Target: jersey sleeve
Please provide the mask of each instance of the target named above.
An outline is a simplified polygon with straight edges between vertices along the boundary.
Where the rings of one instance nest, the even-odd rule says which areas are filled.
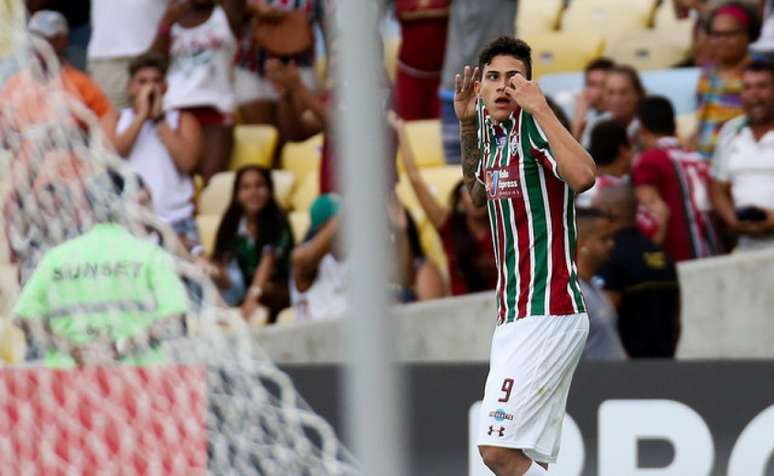
[[[644,152],[638,157],[632,169],[632,182],[634,186],[650,186],[657,187],[660,185],[665,173],[664,166],[669,164],[669,158],[663,150],[653,149]]]
[[[172,256],[159,248],[152,258],[150,264],[149,273],[150,285],[155,297],[156,302],[157,318],[163,318],[182,314],[186,312],[188,308],[188,300],[185,288],[180,278],[175,270],[175,266]]]
[[[528,113],[522,111],[522,121],[524,121],[522,128],[522,147],[542,166],[553,174],[555,178],[564,181],[564,179],[560,176],[557,163],[551,149],[546,135],[536,120]]]
[[[13,313],[19,318],[24,319],[42,319],[48,315],[50,311],[50,304],[48,298],[48,290],[52,274],[51,255],[46,255],[37,267],[23,289],[17,302]]]

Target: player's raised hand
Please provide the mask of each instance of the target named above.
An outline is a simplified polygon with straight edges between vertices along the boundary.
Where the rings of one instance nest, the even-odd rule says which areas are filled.
[[[465,66],[462,77],[458,73],[455,77],[455,86],[454,107],[458,120],[461,122],[471,121],[475,119],[477,110],[477,96],[474,85],[480,73],[478,67],[472,70],[469,66]]]
[[[528,80],[520,74],[516,74],[511,80],[509,84],[506,88],[506,94],[510,96],[519,106],[531,114],[543,107],[547,107],[547,102],[544,95],[535,81]]]

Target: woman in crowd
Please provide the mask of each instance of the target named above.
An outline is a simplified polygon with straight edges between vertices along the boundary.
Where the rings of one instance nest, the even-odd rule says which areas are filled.
[[[198,170],[205,182],[214,174],[226,168],[230,159],[233,142],[233,127],[236,102],[233,86],[233,64],[237,49],[236,33],[241,25],[245,0],[184,0],[172,2],[163,18],[152,49],[168,57],[170,61],[167,77],[168,88],[164,98],[164,110],[178,109],[192,113],[202,126],[204,150]]]
[[[604,103],[607,112],[598,116],[596,122],[585,129],[582,143],[587,149],[590,145],[590,133],[597,123],[607,120],[614,120],[627,128],[628,135],[633,142],[636,137],[636,117],[637,107],[645,92],[638,73],[633,67],[626,65],[618,65],[609,70],[605,82],[604,93]]]
[[[487,209],[475,207],[462,180],[455,186],[451,196],[449,209],[438,202],[421,176],[414,160],[413,153],[407,141],[404,122],[394,114],[390,114],[390,123],[397,133],[399,146],[406,174],[428,219],[440,235],[448,261],[451,293],[457,295],[493,289],[497,286],[497,279],[492,238],[489,228]]]
[[[240,305],[244,317],[249,320],[260,307],[268,312],[270,322],[274,320],[279,312],[290,305],[288,288],[291,250],[293,242],[292,233],[287,219],[274,198],[274,187],[270,171],[257,166],[247,166],[237,171],[231,201],[224,215],[216,235],[215,249],[213,255],[214,267],[213,278],[222,290],[224,301],[231,306]]]
[[[726,121],[743,113],[741,103],[742,75],[744,68],[750,61],[748,45],[758,37],[760,30],[760,23],[754,11],[741,2],[730,2],[715,9],[708,18],[708,48],[711,52],[712,60],[703,70],[697,88],[698,113],[697,146],[699,151],[707,159],[711,158],[719,130]]]

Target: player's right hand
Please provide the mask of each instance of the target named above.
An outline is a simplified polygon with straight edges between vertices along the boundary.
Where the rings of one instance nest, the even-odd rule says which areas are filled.
[[[458,73],[455,77],[455,84],[454,107],[457,118],[461,122],[466,122],[475,120],[477,112],[477,102],[478,98],[474,87],[480,73],[477,66],[473,71],[469,66],[465,66],[462,77]]]

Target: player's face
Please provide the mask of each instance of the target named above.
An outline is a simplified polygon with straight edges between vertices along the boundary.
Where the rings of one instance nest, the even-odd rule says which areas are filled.
[[[605,84],[604,100],[606,109],[612,114],[615,120],[627,123],[635,116],[637,104],[640,98],[634,86],[626,74],[612,73],[607,76]]]
[[[128,86],[128,95],[133,98],[136,97],[145,86],[149,85],[157,87],[163,92],[165,91],[165,79],[163,74],[159,69],[152,67],[148,67],[139,69],[130,80]]]
[[[741,96],[743,104],[744,110],[751,124],[765,124],[774,120],[774,77],[768,72],[764,72],[747,71],[743,77],[743,86]]]
[[[527,77],[526,65],[520,60],[508,55],[499,55],[494,57],[490,63],[485,66],[481,75],[481,79],[477,84],[477,91],[492,119],[498,122],[506,120],[517,106],[510,96],[506,94],[505,89],[513,77],[518,74]]]
[[[268,185],[263,176],[258,171],[248,171],[242,175],[237,193],[237,199],[242,207],[246,215],[256,216],[266,205],[270,197],[270,193]]]
[[[588,71],[585,80],[585,89],[584,93],[588,102],[593,109],[601,110],[603,107],[603,96],[607,75],[607,71],[600,69]]]

